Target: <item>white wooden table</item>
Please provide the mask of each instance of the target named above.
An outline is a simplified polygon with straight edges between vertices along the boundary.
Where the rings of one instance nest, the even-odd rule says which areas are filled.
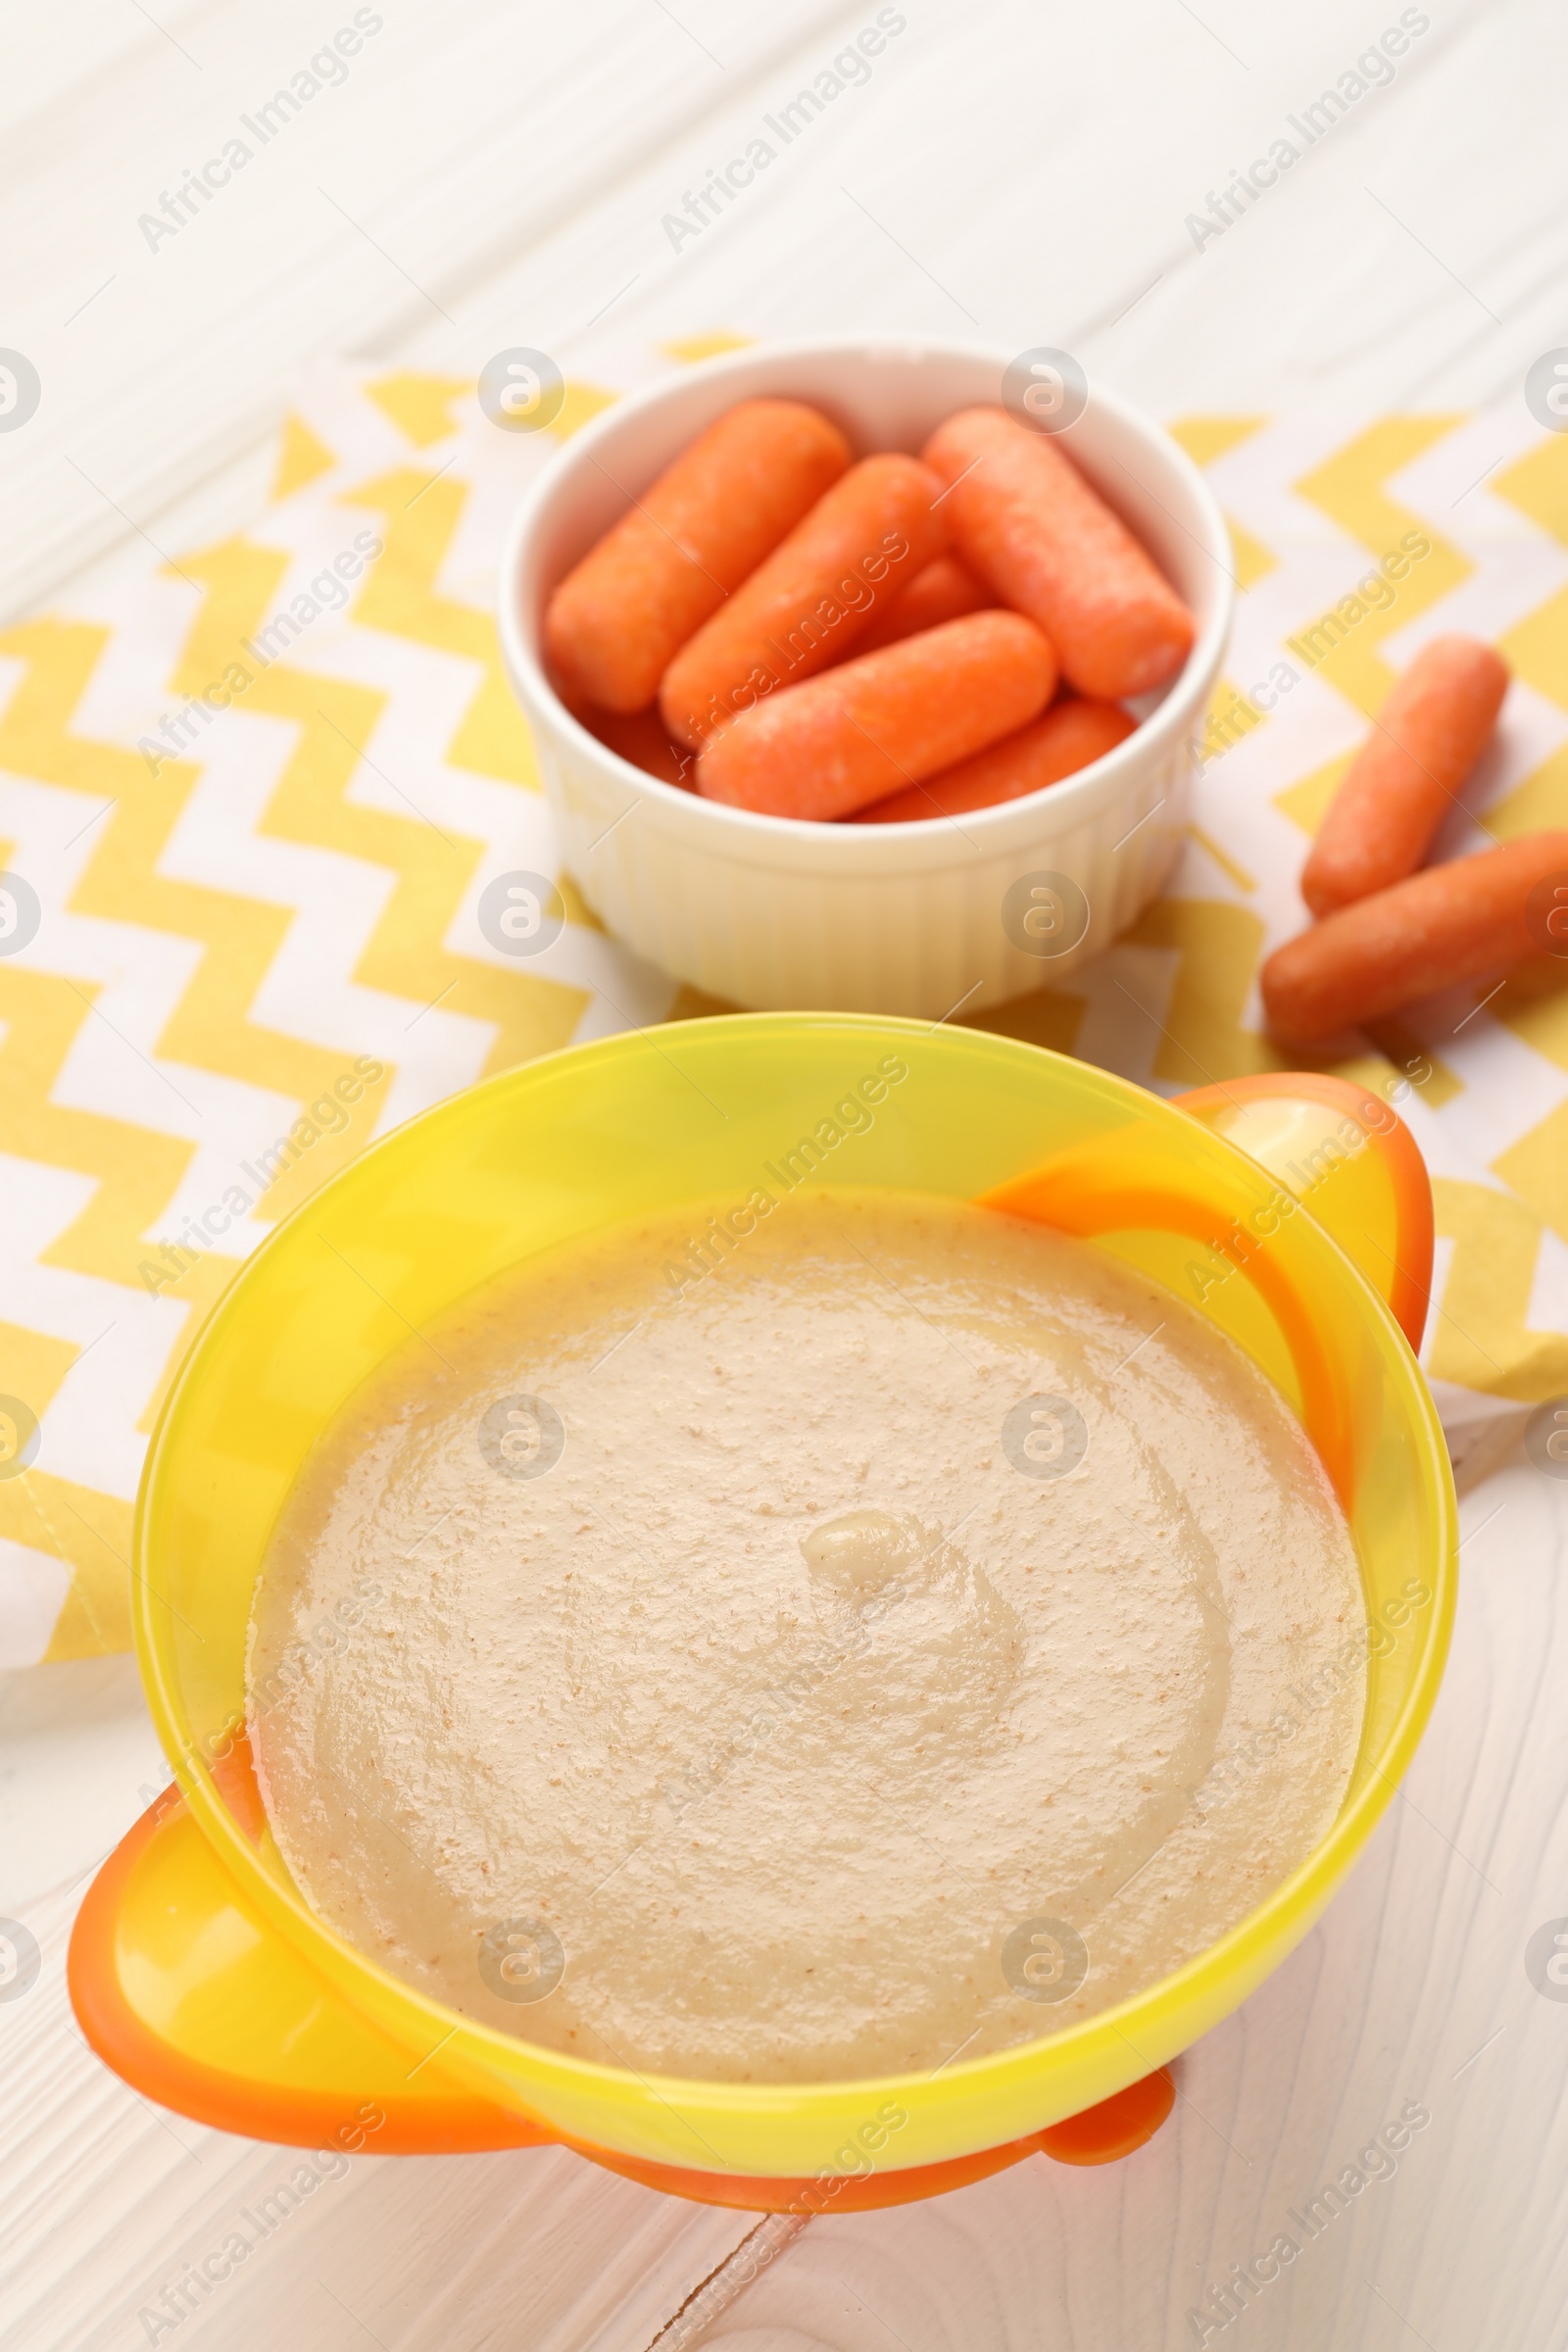
[[[866,81],[846,88],[721,218],[676,238],[664,220],[879,14],[871,0],[744,9],[733,0],[605,0],[552,13],[496,0],[381,0],[346,66],[168,234],[143,225],[356,16],[286,0],[85,0],[12,18],[1,96],[7,297],[0,338],[37,368],[42,400],[25,431],[0,432],[0,608],[18,614],[96,564],[128,567],[243,520],[265,487],[267,443],[299,366],[323,350],[396,358],[468,378],[506,344],[561,349],[613,380],[617,349],[720,329],[763,334],[871,324],[1057,345],[1159,414],[1515,402],[1529,362],[1568,338],[1568,153],[1560,119],[1568,20],[1546,0],[1441,0],[1415,11],[1328,2],[1305,18],[1250,0],[1123,0],[1078,11],[1016,0],[906,0]],[[1187,2310],[1268,2244],[1408,2100],[1429,2113],[1390,2179],[1372,2179],[1225,2331],[1258,2348],[1545,2352],[1568,2342],[1568,2004],[1541,1997],[1523,1967],[1531,1933],[1568,1908],[1567,1490],[1518,1461],[1466,1497],[1465,1585],[1451,1669],[1417,1767],[1351,1884],[1292,1962],[1183,2064],[1176,2119],[1137,2159],[1097,2174],[1029,2163],[931,2205],[812,2224],[730,2309],[709,2339],[768,2352],[1036,2348],[1145,2352],[1200,2340]],[[64,1943],[85,1875],[145,1804],[162,1769],[128,1659],[18,1674],[0,1694],[0,1913],[26,1916],[44,1950],[39,1983],[0,2010],[0,2336],[28,2352],[89,2352],[150,2340],[137,2312],[289,2169],[281,2153],[166,2118],[103,2072],[77,2039],[63,1990]],[[641,2352],[751,2224],[636,2189],[557,2151],[469,2159],[356,2161],[163,2341],[186,2346]],[[1419,19],[1394,73],[1311,144],[1284,130],[1393,26]],[[1300,159],[1218,230],[1214,199],[1282,135]]]

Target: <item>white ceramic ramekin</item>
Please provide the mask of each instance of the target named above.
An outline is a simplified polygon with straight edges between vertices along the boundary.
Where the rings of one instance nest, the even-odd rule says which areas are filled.
[[[1088,768],[1039,794],[962,816],[898,825],[816,824],[770,817],[710,802],[641,772],[591,737],[554,694],[538,658],[543,608],[554,585],[691,438],[736,401],[762,394],[800,397],[833,416],[859,453],[891,447],[916,453],[938,421],[961,407],[998,401],[1008,353],[959,342],[870,337],[763,345],[706,364],[619,402],[567,443],[520,508],[502,561],[498,625],[508,673],[530,724],[566,868],[607,927],[641,956],[700,989],[748,1007],[861,1010],[938,1019],[960,1005],[966,1013],[1064,977],[1135,921],[1169,870],[1187,809],[1202,726],[1229,634],[1233,597],[1232,558],[1224,520],[1199,470],[1166,433],[1123,401],[1095,387],[1063,446],[1154,556],[1198,615],[1199,635],[1186,666],[1133,737]]]

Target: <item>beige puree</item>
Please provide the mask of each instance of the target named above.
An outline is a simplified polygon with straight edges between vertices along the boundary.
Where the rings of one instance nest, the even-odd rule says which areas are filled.
[[[426,1993],[531,2041],[640,2071],[735,2081],[804,2082],[933,2068],[1058,2030],[1152,1983],[1233,1927],[1310,1853],[1341,1804],[1361,1723],[1360,1586],[1347,1526],[1303,1432],[1248,1358],[1174,1295],[1075,1240],[945,1198],[841,1189],[776,1204],[710,1273],[693,1273],[710,1202],[638,1221],[521,1266],[409,1342],[362,1390],[311,1456],[273,1535],[251,1630],[251,1724],[269,1818],[310,1903],[347,1938]]]

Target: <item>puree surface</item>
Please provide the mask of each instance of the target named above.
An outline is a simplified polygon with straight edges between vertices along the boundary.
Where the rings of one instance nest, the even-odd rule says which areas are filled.
[[[947,1198],[836,1189],[776,1203],[704,1274],[690,1247],[718,1203],[691,1203],[531,1260],[407,1343],[357,1395],[312,1454],[272,1535],[250,1634],[249,1717],[264,1797],[277,1843],[311,1904],[346,1937],[423,1991],[526,2040],[645,2072],[751,2082],[819,2081],[931,2068],[1057,2031],[1157,1980],[1233,1927],[1311,1852],[1342,1802],[1364,1707],[1361,1589],[1348,1529],[1309,1441],[1251,1362],[1176,1296],[1075,1240]]]

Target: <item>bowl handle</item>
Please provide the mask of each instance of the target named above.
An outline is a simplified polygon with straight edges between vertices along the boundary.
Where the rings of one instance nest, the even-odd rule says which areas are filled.
[[[1384,1299],[1413,1349],[1419,1351],[1430,1298],[1434,1228],[1432,1190],[1425,1165],[1412,1134],[1382,1097],[1338,1077],[1314,1072],[1274,1072],[1244,1076],[1171,1098],[1173,1103],[1253,1158],[1311,1212]]]
[[[1366,1091],[1318,1073],[1269,1073],[1239,1079],[1175,1098],[1174,1106],[1208,1127],[1272,1178],[1278,1200],[1304,1204],[1310,1219],[1344,1250],[1387,1305],[1412,1348],[1420,1342],[1431,1284],[1433,1218],[1429,1181],[1415,1142],[1386,1102]],[[1223,1230],[1223,1212],[1150,1125],[1134,1119],[1104,1134],[1071,1145],[982,1197],[982,1204],[1087,1239],[1145,1227],[1204,1244],[1214,1261],[1242,1271],[1271,1316],[1294,1365],[1302,1420],[1345,1508],[1352,1509],[1360,1472],[1356,1409],[1327,1332],[1277,1254],[1258,1245],[1278,1226],[1280,1211],[1271,1201],[1251,1216],[1251,1231]]]
[[[122,2081],[172,2111],[221,2130],[329,2154],[470,2152],[543,2143],[554,2135],[443,2071],[435,2055],[422,2062],[351,2006],[251,1906],[174,1789],[169,1789],[135,1824],[93,1880],[73,1931],[68,1963],[70,1996],[87,2042]]]

